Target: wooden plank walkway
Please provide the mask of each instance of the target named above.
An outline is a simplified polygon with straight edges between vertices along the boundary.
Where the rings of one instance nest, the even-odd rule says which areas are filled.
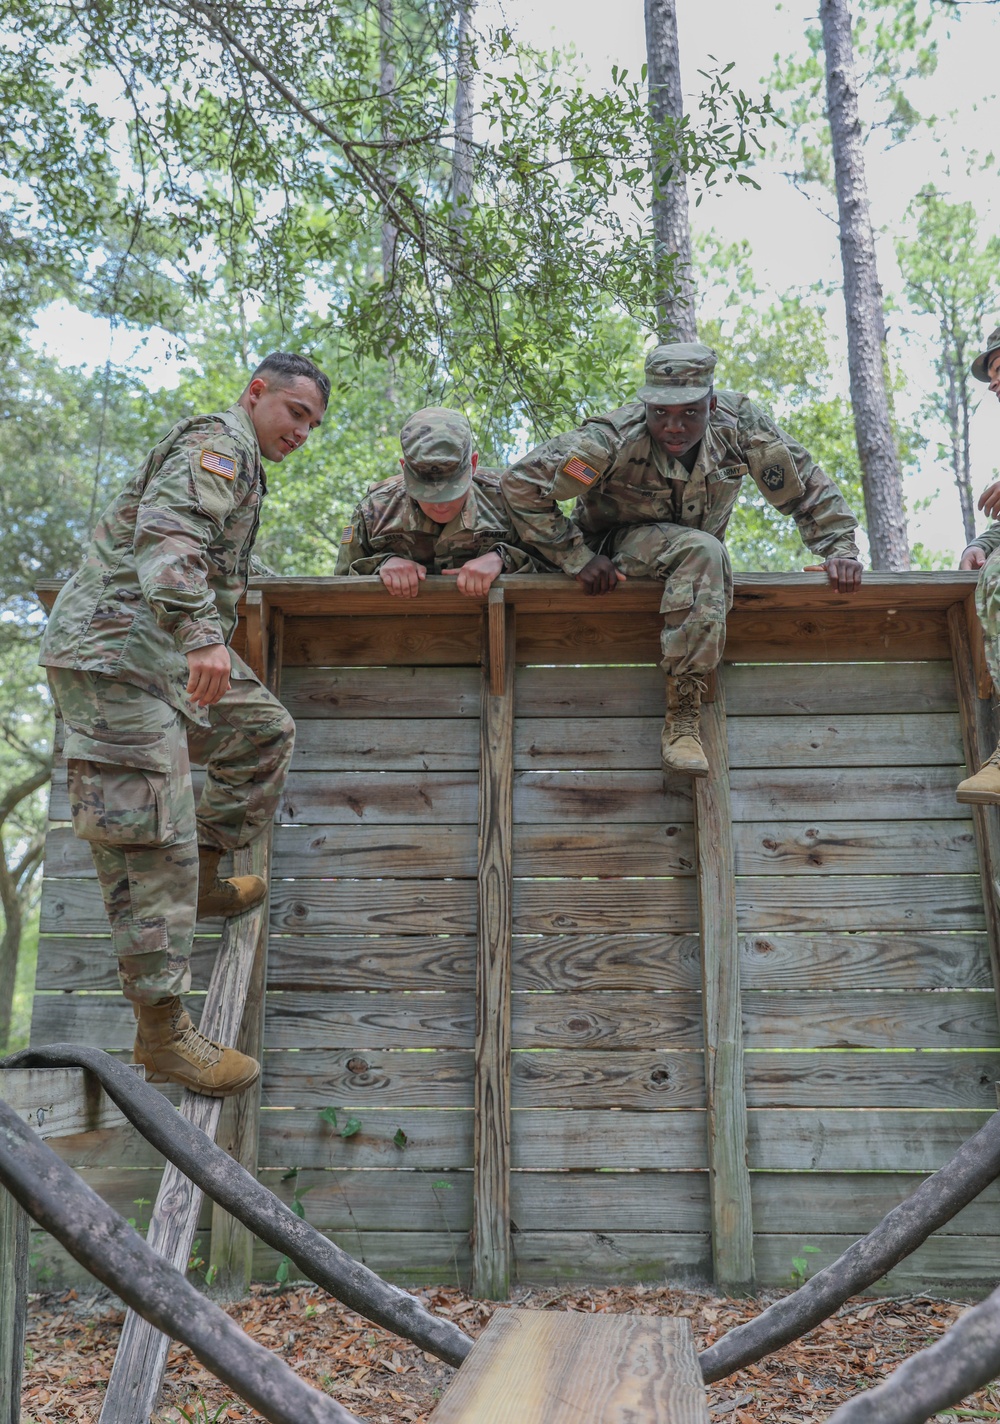
[[[688,1320],[665,1317],[621,1316],[511,1309],[496,1312],[431,1417],[434,1424],[706,1424],[710,1417]]]

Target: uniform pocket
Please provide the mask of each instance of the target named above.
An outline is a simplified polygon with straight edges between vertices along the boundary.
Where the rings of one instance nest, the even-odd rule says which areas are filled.
[[[194,823],[180,768],[174,764],[174,743],[166,736],[144,745],[123,745],[107,743],[75,731],[67,731],[64,752],[68,766],[68,788],[74,833],[82,839],[117,846],[168,846],[194,837]]]

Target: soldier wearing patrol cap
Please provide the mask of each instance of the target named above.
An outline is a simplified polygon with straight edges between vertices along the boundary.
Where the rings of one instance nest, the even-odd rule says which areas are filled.
[[[63,723],[72,821],[77,836],[89,841],[110,923],[122,987],[138,1018],[134,1055],[152,1081],[173,1081],[210,1096],[226,1096],[247,1089],[260,1072],[255,1059],[207,1039],[193,1026],[180,997],[190,986],[189,956],[197,917],[238,915],[264,898],[266,883],[256,876],[219,879],[222,852],[248,844],[265,829],[274,812],[292,752],[295,727],[286,711],[228,645],[248,575],[266,485],[260,458],[279,463],[319,425],[329,397],[330,381],[309,359],[290,353],[272,353],[261,363],[235,405],[218,414],[181,420],[159,443],[98,522],[83,564],[61,591],[50,616],[40,655]],[[207,780],[196,808],[191,782],[190,759],[204,763]]]
[[[351,524],[344,529],[336,570],[337,575],[378,574],[392,596],[415,597],[427,571],[455,576],[459,591],[468,596],[483,596],[502,572],[531,571],[538,562],[518,544],[499,486],[499,471],[479,469],[470,426],[464,414],[439,407],[426,407],[409,416],[400,433],[402,474],[373,485],[354,512]]]
[[[834,484],[799,445],[743,394],[713,390],[716,353],[698,342],[657,346],[645,360],[646,381],[633,404],[586,421],[575,432],[550,439],[505,471],[500,482],[519,534],[594,595],[605,594],[630,575],[663,580],[661,666],[666,678],[667,711],[660,745],[664,768],[702,777],[709,769],[700,741],[699,710],[706,677],[721,659],[732,592],[731,566],[722,539],[747,474],[770,504],[794,518],[806,545],[823,558],[832,584],[846,594],[860,586],[861,569],[854,537],[857,521]],[[563,515],[556,502],[576,497],[572,515]]]
[[[984,634],[984,644],[987,662],[995,688],[1000,689],[1000,551],[1000,523],[995,522],[966,547],[960,561],[960,569],[981,569],[976,595],[977,609]],[[956,793],[959,802],[974,804],[1000,804],[1000,744],[978,773],[961,782]],[[971,373],[975,379],[988,385],[991,392],[1000,400],[1000,326],[991,334],[972,364]],[[978,508],[994,520],[1000,519],[1000,481],[996,481],[985,490],[978,501]]]

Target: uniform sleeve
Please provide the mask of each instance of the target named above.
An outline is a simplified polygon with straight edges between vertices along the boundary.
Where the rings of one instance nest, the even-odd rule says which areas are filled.
[[[343,529],[335,571],[340,576],[363,576],[375,574],[387,560],[396,556],[390,551],[374,552],[371,546],[365,514],[365,507],[363,503],[355,509],[351,523]]]
[[[986,530],[979,534],[969,543],[968,548],[981,548],[988,557],[1000,546],[1000,521],[990,525]]]
[[[501,478],[501,489],[511,514],[516,532],[525,543],[537,548],[544,557],[570,576],[576,576],[594,557],[577,522],[560,510],[557,501],[579,497],[613,467],[614,450],[609,439],[597,427],[586,427],[571,434],[557,437],[538,447],[505,471]]]
[[[855,538],[858,522],[837,485],[812,458],[807,450],[772,420],[768,413],[747,400],[740,418],[740,432],[767,436],[783,444],[788,450],[802,485],[802,491],[785,502],[774,504],[779,511],[792,517],[806,546],[825,560],[834,557],[859,559],[859,551]]]
[[[208,577],[207,547],[218,537],[235,506],[237,479],[245,458],[241,449],[224,428],[216,425],[208,429],[196,427],[183,435],[148,481],[137,513],[133,550],[142,593],[160,627],[172,635],[180,651],[185,654],[205,646],[226,642]]]

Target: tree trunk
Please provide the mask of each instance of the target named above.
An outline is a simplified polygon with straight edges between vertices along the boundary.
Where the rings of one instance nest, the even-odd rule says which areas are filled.
[[[651,155],[654,255],[657,272],[657,330],[661,341],[673,340],[692,341],[697,338],[695,292],[691,267],[691,242],[686,178],[680,170],[673,144],[667,141],[674,125],[683,118],[683,108],[675,0],[644,0],[649,101],[654,133]]]
[[[24,916],[33,879],[43,853],[43,843],[41,839],[31,841],[24,850],[19,861],[13,864],[8,861],[3,833],[5,824],[18,805],[48,782],[51,772],[51,761],[41,766],[7,791],[0,802],[0,904],[4,917],[4,930],[0,945],[0,1053],[5,1052],[9,1039],[14,989],[19,958]]]
[[[392,115],[396,82],[393,35],[394,15],[393,0],[378,0],[379,40],[379,92],[381,104],[382,138],[387,142],[394,138]],[[389,217],[384,214],[381,224],[381,256],[383,283],[386,292],[391,292],[395,276],[396,254],[398,230]],[[386,400],[390,410],[396,403],[396,364],[391,337],[386,344],[387,375]],[[387,175],[394,180],[394,163],[392,157],[387,157],[386,166]]]
[[[473,84],[474,76],[473,59],[474,37],[472,26],[476,0],[458,0],[458,22],[456,83],[454,111],[453,196],[456,228],[460,230],[471,210],[474,159],[473,148]]]
[[[946,329],[942,326],[942,348],[943,358],[941,364],[947,385],[946,399],[952,469],[959,496],[966,545],[972,542],[976,534],[974,504],[971,482],[969,417],[966,374],[966,364],[953,348]]]
[[[858,106],[851,21],[847,0],[820,0],[820,14],[824,39],[828,112],[834,156],[847,322],[850,387],[858,452],[861,466],[873,569],[883,571],[909,568],[909,551],[902,488],[902,474],[891,425],[885,373],[883,313],[865,175]]]

